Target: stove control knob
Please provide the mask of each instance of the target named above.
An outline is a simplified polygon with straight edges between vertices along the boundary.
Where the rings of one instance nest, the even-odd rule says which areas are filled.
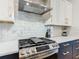
[[[35,53],[34,49],[33,51],[32,49],[32,53]]]
[[[29,55],[30,55],[31,51],[30,49],[26,49],[26,54]]]
[[[25,49],[20,49],[19,54],[20,56],[24,56],[26,53],[25,54]]]
[[[30,54],[29,50],[28,52],[27,50],[26,54]]]
[[[21,53],[21,55],[26,55],[23,53]]]
[[[32,48],[31,50],[32,54],[35,54],[36,52],[36,48]]]

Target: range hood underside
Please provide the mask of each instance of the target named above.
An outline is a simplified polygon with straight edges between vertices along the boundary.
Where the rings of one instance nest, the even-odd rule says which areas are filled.
[[[31,13],[42,15],[50,11],[52,9],[50,8],[49,8],[46,6],[42,4],[39,4],[27,1],[23,1],[21,0],[19,3],[19,10],[22,11],[26,12]]]

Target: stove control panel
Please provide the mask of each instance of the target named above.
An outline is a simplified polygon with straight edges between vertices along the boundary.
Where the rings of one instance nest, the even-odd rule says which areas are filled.
[[[20,55],[28,57],[29,56],[43,52],[55,49],[58,49],[58,45],[56,44],[49,44],[47,45],[39,46],[28,48],[26,48],[20,49]]]
[[[26,57],[37,53],[36,48],[34,47],[30,48],[26,48],[20,49],[19,54],[21,56],[26,56]]]

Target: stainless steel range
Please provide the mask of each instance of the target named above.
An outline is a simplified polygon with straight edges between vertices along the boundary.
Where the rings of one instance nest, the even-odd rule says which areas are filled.
[[[22,59],[24,58],[25,59],[43,59],[54,54],[58,52],[58,48],[59,48],[58,44],[54,41],[46,38],[39,38],[34,37],[27,39],[23,39],[19,40],[19,59],[23,58]]]

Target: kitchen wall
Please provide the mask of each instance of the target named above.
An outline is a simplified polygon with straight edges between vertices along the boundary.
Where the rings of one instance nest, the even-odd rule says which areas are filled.
[[[41,16],[33,14],[26,13],[22,12],[20,12],[16,15],[15,19],[16,18],[15,22],[16,20],[15,24],[0,24],[0,41],[6,41],[19,39],[23,38],[34,37],[38,37],[42,36],[40,37],[45,36],[46,31],[46,27],[44,25],[44,20]]]
[[[70,0],[70,2],[71,2],[73,6],[72,13],[73,18],[71,19],[73,19],[72,24],[71,33],[70,31],[70,36],[79,36],[79,0]]]
[[[60,26],[53,26],[52,31],[51,33],[52,37],[60,37],[62,34],[62,27]]]
[[[20,11],[17,17],[16,15],[16,20],[15,24],[0,24],[0,42],[3,41],[14,40],[23,38],[27,38],[33,36],[45,36],[45,33],[47,28],[44,27],[44,21],[46,21],[46,20],[42,18],[42,17],[38,15],[32,14],[21,12]],[[72,27],[70,32],[70,36],[79,35],[79,23],[78,25],[79,17],[79,0],[69,0],[73,5],[73,16],[72,20],[73,18],[72,24],[73,22]],[[53,32],[52,36],[61,36],[61,31],[62,33],[61,28],[62,27],[56,26],[52,27],[55,28],[51,30],[53,31],[52,34]]]

